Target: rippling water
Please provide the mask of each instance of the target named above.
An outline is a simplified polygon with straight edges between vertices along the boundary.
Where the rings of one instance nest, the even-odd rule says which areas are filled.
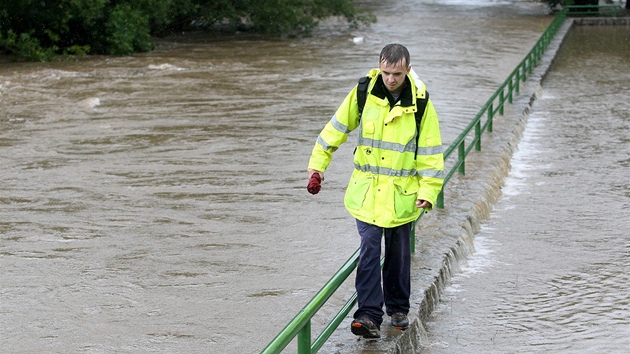
[[[409,46],[414,68],[427,84],[441,118],[445,145],[450,143],[539,38],[551,19],[541,3],[477,1],[413,1],[373,4],[380,21],[371,28],[352,32],[331,23],[308,39],[263,39],[246,34],[224,35],[183,34],[158,41],[157,51],[126,57],[95,57],[73,63],[3,63],[0,67],[0,235],[0,298],[0,346],[6,352],[121,352],[252,353],[260,351],[332,275],[358,246],[354,223],[343,207],[342,198],[351,167],[351,143],[337,152],[321,194],[313,198],[305,192],[305,169],[315,137],[356,80],[375,65],[382,45],[396,40]],[[354,45],[353,37],[364,37],[363,43]]]
[[[513,167],[504,190],[504,196],[474,242],[478,252],[461,274],[454,278],[439,309],[428,326],[431,343],[423,353],[530,353],[534,352],[573,353],[622,353],[630,351],[630,174],[630,104],[627,98],[630,79],[630,33],[625,26],[612,27],[576,27],[568,36],[544,84],[543,93],[534,106],[518,150],[513,159]]]

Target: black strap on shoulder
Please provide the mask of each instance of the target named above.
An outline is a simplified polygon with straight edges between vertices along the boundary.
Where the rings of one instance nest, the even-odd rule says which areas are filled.
[[[362,113],[367,97],[367,92],[371,78],[368,76],[364,76],[366,77],[361,77],[358,82],[357,95],[357,99],[359,115],[359,119],[361,119]]]
[[[417,110],[415,113],[416,127],[416,149],[414,157],[415,161],[417,158],[417,154],[420,132],[420,126],[424,112],[429,99],[429,92],[425,90],[425,98],[416,100],[416,104]]]

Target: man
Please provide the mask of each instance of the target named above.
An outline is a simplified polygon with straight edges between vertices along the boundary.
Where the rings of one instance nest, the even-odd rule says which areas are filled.
[[[308,190],[313,194],[319,193],[319,182],[324,180],[323,173],[331,162],[332,154],[347,138],[348,133],[358,128],[358,141],[354,156],[354,169],[343,201],[350,214],[355,217],[361,244],[355,284],[358,295],[358,307],[351,325],[353,334],[367,338],[379,338],[384,313],[383,303],[393,326],[405,331],[409,324],[407,316],[410,306],[410,239],[413,223],[423,210],[431,210],[443,185],[443,167],[442,144],[437,115],[423,84],[411,69],[409,52],[402,44],[389,44],[381,50],[377,69],[371,69],[367,95],[361,115],[357,98],[360,85],[354,87],[318,136],[308,165],[309,183]],[[382,288],[380,267],[381,241],[384,235],[385,242],[385,262],[382,271]],[[415,111],[426,104],[426,108],[416,116]]]

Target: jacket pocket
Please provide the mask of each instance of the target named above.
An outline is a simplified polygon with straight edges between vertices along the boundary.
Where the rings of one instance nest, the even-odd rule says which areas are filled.
[[[416,202],[418,189],[418,181],[413,178],[407,178],[404,180],[394,182],[395,191],[394,192],[394,207],[397,218],[402,219],[408,218],[416,214],[418,210],[416,206]]]
[[[368,120],[369,119],[364,119],[364,121],[362,124],[362,130],[364,135],[368,137],[372,137],[374,135],[375,129],[375,125],[374,121]]]
[[[372,182],[372,178],[367,178],[355,177],[354,174],[350,181],[345,195],[344,202],[345,206],[349,209],[354,210],[361,210],[367,194]]]

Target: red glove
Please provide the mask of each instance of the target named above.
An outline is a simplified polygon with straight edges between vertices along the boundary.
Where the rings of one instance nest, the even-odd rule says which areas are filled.
[[[314,195],[318,193],[321,189],[321,178],[319,174],[318,173],[314,173],[309,180],[309,182],[307,188],[308,192]]]

